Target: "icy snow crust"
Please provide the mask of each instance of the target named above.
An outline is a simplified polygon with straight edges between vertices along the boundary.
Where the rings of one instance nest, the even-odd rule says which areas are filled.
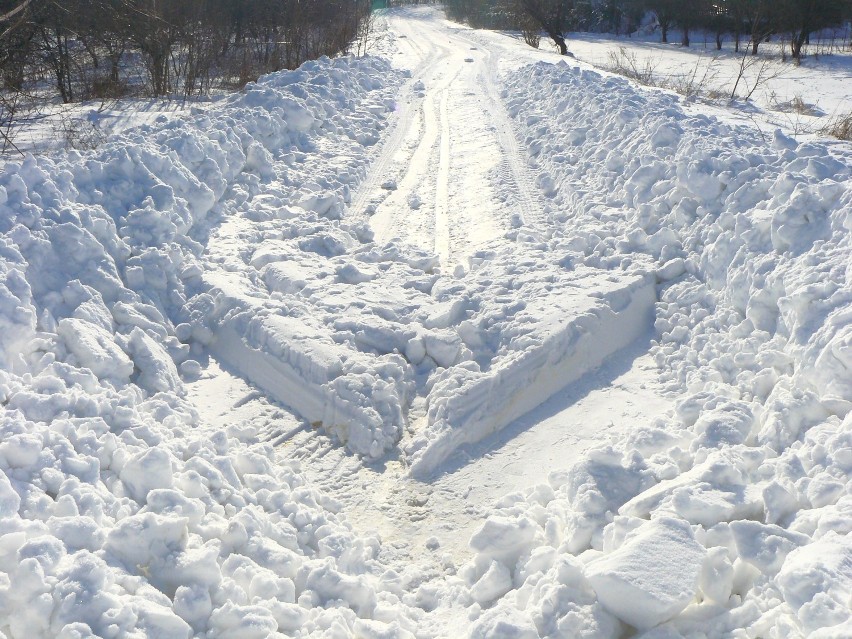
[[[384,132],[401,86],[417,85],[379,58],[314,61],[293,72],[272,75],[206,112],[130,132],[97,153],[9,163],[0,175],[0,398],[0,636],[323,637],[514,637],[849,636],[852,583],[852,372],[852,151],[773,136],[682,113],[676,98],[563,64],[536,64],[507,74],[502,95],[546,199],[548,224],[522,223],[487,248],[479,248],[451,276],[435,255],[395,241],[376,243],[368,220],[349,217],[348,205]],[[598,450],[545,485],[505,497],[469,543],[475,557],[461,568],[392,570],[383,561],[379,537],[354,533],[336,502],[305,483],[297,465],[282,461],[243,424],[211,429],[185,398],[184,379],[196,376],[209,352],[368,462],[398,458],[419,478],[428,478],[457,447],[492,434],[653,327],[660,374],[680,398],[675,411]]]

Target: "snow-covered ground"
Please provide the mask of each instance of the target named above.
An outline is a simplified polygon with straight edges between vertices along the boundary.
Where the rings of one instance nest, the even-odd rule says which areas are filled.
[[[655,33],[619,37],[595,34],[570,34],[570,51],[578,60],[609,71],[619,67],[646,77],[651,84],[675,90],[682,94],[692,94],[693,104],[686,108],[691,113],[711,112],[724,120],[755,126],[769,136],[776,127],[799,139],[808,139],[852,112],[852,49],[841,33],[833,45],[827,31],[824,39],[806,46],[803,60],[798,66],[781,52],[790,45],[776,37],[770,42],[760,43],[757,56],[752,55],[747,41],[737,53],[731,37],[724,38],[721,49],[717,51],[714,34],[694,33],[690,47],[680,46],[681,33],[671,32],[668,44],[663,44]],[[541,47],[549,44],[543,40]]]
[[[101,149],[8,162],[1,173],[0,356],[0,637],[726,637],[849,637],[852,588],[852,148],[818,139],[805,141],[706,115],[670,92],[646,89],[507,37],[450,24],[433,8],[390,11],[381,21],[380,56],[319,61],[265,78],[236,95],[115,134]]]

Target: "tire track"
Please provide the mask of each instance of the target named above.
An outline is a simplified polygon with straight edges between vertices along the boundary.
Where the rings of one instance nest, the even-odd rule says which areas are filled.
[[[367,209],[381,185],[393,171],[393,167],[398,165],[397,154],[403,147],[406,138],[413,126],[417,117],[424,114],[426,99],[417,95],[416,84],[424,77],[430,77],[451,53],[448,47],[433,46],[430,50],[426,51],[413,39],[409,37],[409,44],[422,59],[413,72],[411,77],[402,87],[397,101],[398,114],[395,122],[375,161],[353,196],[349,208],[356,216],[369,217],[370,213]]]
[[[517,204],[521,210],[525,224],[542,225],[545,221],[539,191],[528,167],[525,154],[520,150],[513,125],[499,93],[497,71],[499,60],[499,53],[488,51],[487,73],[479,76],[480,85],[487,97],[486,104],[494,124],[499,143],[504,152],[503,157],[513,178],[517,191],[518,199]]]
[[[500,61],[500,48],[485,46],[454,30],[446,30],[429,21],[417,22],[402,20],[390,24],[405,37],[406,46],[417,62],[411,78],[400,91],[398,116],[371,169],[352,197],[350,210],[357,218],[369,220],[378,242],[386,242],[396,237],[435,253],[445,267],[462,260],[478,247],[505,234],[509,229],[523,227],[532,230],[543,228],[545,213],[539,190],[515,133],[514,125],[500,95],[497,68]],[[475,135],[482,135],[482,149],[476,165],[459,171],[457,142],[469,158]],[[465,112],[461,121],[453,116]]]
[[[439,107],[440,113],[440,144],[438,168],[436,184],[436,198],[434,211],[435,219],[435,232],[434,236],[435,252],[440,258],[442,263],[447,263],[450,257],[449,211],[449,182],[450,148],[449,99],[449,91],[445,88],[441,94],[441,98]]]

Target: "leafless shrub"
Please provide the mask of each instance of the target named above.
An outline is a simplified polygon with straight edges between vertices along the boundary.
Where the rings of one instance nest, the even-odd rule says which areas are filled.
[[[113,100],[122,98],[131,95],[131,91],[130,86],[126,79],[122,78],[114,80],[110,77],[101,77],[92,79],[91,84],[83,95],[83,100]]]
[[[800,95],[796,95],[790,102],[790,107],[792,111],[798,114],[805,115],[810,115],[812,110],[811,106],[804,102]]]
[[[512,16],[512,20],[519,27],[523,40],[527,45],[537,49],[540,47],[542,28],[540,24],[525,11],[521,10],[522,6],[518,5]]]
[[[770,102],[773,106],[774,110],[784,113],[802,116],[819,117],[826,114],[818,107],[814,104],[806,102],[801,95],[795,95],[792,99],[785,101],[780,101],[774,91],[770,93]]]
[[[22,92],[18,91],[5,90],[0,92],[0,145],[3,153],[19,150],[14,141],[17,131],[29,118],[31,111],[29,104]]]
[[[674,74],[666,81],[665,86],[686,97],[694,97],[698,96],[709,97],[712,91],[712,87],[718,74],[718,58],[714,56],[705,65],[700,57],[688,72],[683,74]]]
[[[525,43],[530,46],[537,49],[540,47],[541,33],[537,27],[524,27],[520,30]]]
[[[609,63],[605,68],[610,71],[622,75],[647,86],[667,88],[687,97],[702,97],[715,100],[719,90],[714,88],[714,83],[718,74],[718,58],[714,57],[708,61],[703,58],[697,59],[694,65],[686,73],[675,73],[664,77],[657,71],[659,62],[651,59],[640,60],[635,52],[628,51],[625,47],[621,47],[616,51],[609,51]]]
[[[54,139],[62,141],[66,148],[82,151],[98,149],[106,140],[108,135],[97,126],[95,122],[85,117],[70,114],[66,111],[61,111],[53,122]]]
[[[852,141],[852,112],[846,114],[842,114],[832,118],[830,122],[820,130],[821,134],[830,136],[841,140]]]
[[[365,3],[363,11],[364,13],[358,21],[356,32],[356,36],[353,43],[354,54],[359,57],[366,55],[374,40],[375,28],[375,15]]]
[[[784,65],[767,57],[762,57],[754,55],[749,56],[747,52],[741,55],[737,74],[729,98],[732,102],[739,97],[738,90],[741,84],[745,92],[741,96],[744,101],[749,101],[757,89],[765,86],[767,82],[782,75],[785,71]]]
[[[610,71],[626,77],[648,86],[660,86],[657,81],[656,76],[657,62],[647,59],[640,61],[635,52],[629,51],[623,46],[616,51],[609,51],[609,63],[605,68]]]

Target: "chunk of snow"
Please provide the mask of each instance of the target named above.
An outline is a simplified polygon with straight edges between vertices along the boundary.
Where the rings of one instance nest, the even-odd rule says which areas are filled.
[[[481,604],[486,604],[502,596],[512,588],[512,577],[507,567],[498,561],[492,561],[490,566],[482,576],[471,588],[470,592],[473,599]]]
[[[115,342],[112,335],[102,328],[87,321],[73,318],[64,318],[58,322],[57,332],[63,339],[67,347],[77,358],[81,366],[88,368],[99,378],[120,381],[127,381],[133,371],[133,363]]]
[[[819,540],[794,550],[787,556],[777,578],[785,600],[801,621],[804,631],[808,633],[849,622],[849,602],[852,595],[852,533],[841,535],[831,532]]]
[[[620,548],[593,561],[587,566],[586,574],[602,604],[620,619],[640,630],[647,630],[670,619],[682,610],[695,598],[706,549],[695,541],[691,527],[678,519],[660,518],[651,521],[629,534]]]

